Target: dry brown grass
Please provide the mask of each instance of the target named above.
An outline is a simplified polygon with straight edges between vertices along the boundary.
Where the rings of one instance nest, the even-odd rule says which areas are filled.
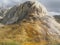
[[[47,38],[45,37],[46,35],[45,36],[43,32],[41,32],[44,28],[39,26],[43,26],[41,25],[42,23],[38,21],[33,23],[26,22],[22,22],[17,24],[7,25],[3,27],[0,28],[0,42],[4,43],[8,42],[7,43],[11,42],[16,43],[18,43],[18,45],[46,45],[50,42],[44,38]],[[45,28],[45,29],[46,29],[47,28]]]

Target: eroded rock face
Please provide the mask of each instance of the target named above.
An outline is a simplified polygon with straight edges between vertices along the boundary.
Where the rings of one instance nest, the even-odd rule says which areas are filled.
[[[16,41],[18,40],[18,42],[21,42],[22,40],[23,44],[24,45],[27,43],[24,42],[29,42],[34,43],[31,45],[53,45],[54,44],[55,45],[55,41],[56,43],[60,43],[60,24],[58,24],[52,16],[48,16],[48,13],[46,9],[43,5],[38,2],[34,2],[28,1],[24,3],[19,6],[14,7],[12,8],[7,12],[5,17],[3,18],[2,23],[8,26],[3,27],[5,28],[3,29],[0,28],[2,30],[7,30],[5,32],[1,31],[0,34],[3,33],[4,33],[3,36],[3,38],[5,34],[5,38],[12,39]],[[27,44],[28,45],[29,45],[29,43]],[[8,25],[9,24],[11,25]],[[43,42],[45,43],[42,43]]]
[[[11,24],[19,20],[20,19],[21,20],[26,16],[27,17],[29,15],[33,15],[39,17],[44,17],[42,16],[47,15],[47,11],[45,7],[41,4],[38,2],[32,2],[28,1],[24,3],[19,6],[16,6],[7,11],[8,12],[4,15],[6,15],[2,21],[2,23],[7,24]]]

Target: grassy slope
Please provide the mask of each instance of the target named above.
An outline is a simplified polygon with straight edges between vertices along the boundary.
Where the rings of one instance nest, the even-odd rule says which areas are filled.
[[[46,44],[46,41],[45,40],[41,40],[41,41],[37,40],[35,41],[36,38],[39,37],[39,33],[35,30],[38,29],[39,27],[36,27],[36,26],[38,26],[37,24],[30,24],[30,23],[12,24],[12,25],[7,25],[5,27],[2,27],[0,28],[0,43],[1,45],[3,44],[3,45],[6,45],[7,44],[7,45],[15,45],[16,44],[16,45],[20,45],[21,44],[21,45],[40,45],[40,44],[43,45]],[[33,27],[33,25],[36,25]],[[41,36],[41,39],[43,36]],[[16,44],[17,42],[18,44]],[[27,28],[27,27],[29,27]],[[13,43],[11,44],[11,43]],[[35,27],[36,27],[36,28]]]
[[[25,20],[23,23],[22,21],[19,25],[19,23],[17,24],[7,25],[5,26],[0,28],[0,45],[46,45],[50,42],[49,41],[44,39],[44,35],[38,31],[43,29],[45,28],[39,27],[39,24],[41,26],[41,22],[38,21],[34,23],[29,23],[27,22],[26,24]],[[57,43],[54,41],[52,41],[51,45],[55,45]],[[27,27],[28,27],[28,28],[27,29]]]

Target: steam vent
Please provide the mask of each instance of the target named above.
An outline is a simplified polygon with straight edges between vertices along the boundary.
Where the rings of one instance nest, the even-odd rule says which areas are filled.
[[[55,21],[54,17],[50,16],[49,15],[47,10],[40,2],[34,1],[27,1],[23,3],[18,6],[15,6],[10,9],[6,11],[4,18],[1,20],[0,21],[1,24],[5,26],[0,27],[0,45],[60,45],[60,24]]]

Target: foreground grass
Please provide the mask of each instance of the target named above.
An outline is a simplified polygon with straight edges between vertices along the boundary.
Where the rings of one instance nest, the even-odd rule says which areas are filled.
[[[0,39],[0,45],[19,45],[21,44],[17,42],[10,39]]]
[[[20,45],[15,42],[0,42],[0,45]]]
[[[2,27],[0,28],[0,45],[60,45],[60,43],[58,43],[52,40],[51,38],[50,40],[44,40],[44,36],[43,35],[40,35],[40,38],[36,38],[39,37],[39,34],[38,34],[37,30],[35,30],[37,28],[38,29],[38,27],[35,28],[31,24],[25,24],[23,25],[22,26],[18,24],[18,25],[16,24],[16,25],[14,24],[14,25],[7,25],[8,26]],[[35,33],[34,32],[32,33],[32,31],[36,31]],[[52,43],[49,43],[49,42],[52,42]],[[37,39],[36,41],[35,39]],[[50,38],[47,36],[47,37]],[[27,28],[27,27],[29,27]],[[38,36],[36,37],[36,36]],[[36,25],[37,26],[37,25]],[[25,28],[26,27],[26,28]],[[51,40],[51,41],[50,41]]]

